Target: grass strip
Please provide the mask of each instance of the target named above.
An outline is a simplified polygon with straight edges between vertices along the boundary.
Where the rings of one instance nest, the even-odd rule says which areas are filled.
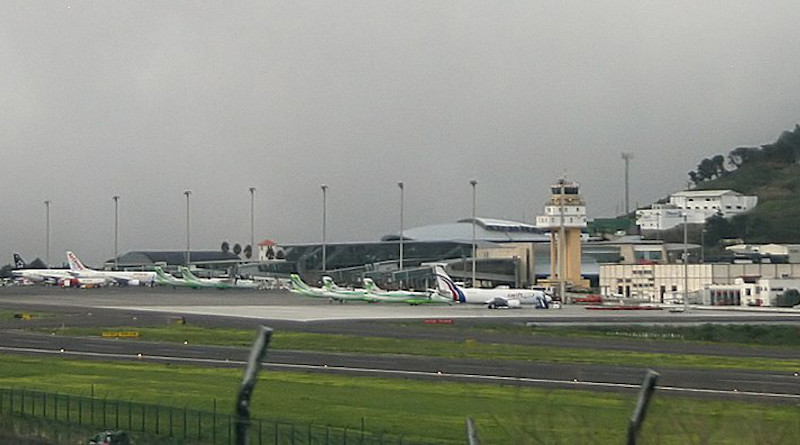
[[[491,360],[515,360],[537,362],[593,364],[652,367],[655,362],[661,367],[684,368],[787,371],[795,372],[800,370],[800,359],[777,359],[771,358],[718,356],[698,354],[677,354],[550,347],[530,345],[496,344],[483,343],[470,339],[458,342],[354,336],[350,335],[285,332],[275,332],[270,347],[275,349],[368,354],[396,354]],[[193,344],[250,347],[255,335],[253,330],[199,327],[183,325],[170,325],[161,327],[119,327],[111,329],[95,328],[60,328],[52,331],[59,335],[76,336],[100,336],[104,330],[122,331],[131,330],[139,332],[139,340],[173,342]]]
[[[464,419],[469,416],[475,420],[483,443],[620,443],[624,441],[628,417],[635,403],[635,395],[571,390],[550,390],[498,385],[352,377],[300,372],[263,372],[253,398],[253,417],[284,420],[303,426],[309,424],[357,427],[363,422],[368,430],[402,435],[411,441],[415,438],[444,443],[464,443]],[[233,401],[243,370],[141,363],[106,363],[53,357],[43,358],[7,354],[0,357],[0,386],[48,391],[87,396],[92,391],[98,397],[210,410],[215,402],[219,410],[233,412]],[[795,406],[659,397],[657,392],[641,436],[643,443],[800,443],[800,413]]]

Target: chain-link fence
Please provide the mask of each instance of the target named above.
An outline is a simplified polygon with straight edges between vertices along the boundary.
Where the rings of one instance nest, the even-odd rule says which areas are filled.
[[[110,429],[127,431],[136,443],[152,443],[153,438],[159,438],[159,443],[235,444],[235,420],[233,414],[195,410],[187,407],[182,408],[103,398],[96,398],[38,391],[14,389],[0,389],[0,419],[7,424],[3,431],[18,430],[19,440],[35,440],[30,443],[76,443],[76,436],[86,441],[97,431]],[[363,427],[345,428],[307,424],[301,425],[266,419],[251,419],[248,431],[250,444],[299,445],[328,444],[357,444],[370,445],[423,443],[418,440],[408,440],[399,435],[368,431]]]

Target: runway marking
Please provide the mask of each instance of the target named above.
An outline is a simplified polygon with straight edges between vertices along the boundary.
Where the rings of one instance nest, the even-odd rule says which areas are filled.
[[[570,385],[578,387],[590,387],[620,389],[639,389],[641,385],[633,384],[584,381],[574,380],[540,379],[536,378],[484,375],[418,371],[410,371],[339,366],[276,363],[264,362],[263,365],[268,368],[325,371],[341,371],[371,374],[430,377],[445,377],[466,380],[479,380],[489,382],[506,382],[533,383],[557,385]],[[0,346],[0,351],[21,352],[40,354],[99,357],[157,361],[166,361],[192,363],[201,363],[219,365],[245,365],[246,361],[238,360],[180,357],[174,357],[154,355],[106,353],[57,350],[17,347],[8,347]],[[669,392],[734,396],[761,397],[800,400],[800,394],[777,393],[678,387],[658,385],[657,389]]]

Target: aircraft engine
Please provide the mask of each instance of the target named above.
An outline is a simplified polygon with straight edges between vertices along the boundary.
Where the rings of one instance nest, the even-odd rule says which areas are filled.
[[[134,279],[132,280],[127,281],[127,285],[132,286],[138,286],[141,284],[139,280]]]
[[[521,306],[521,301],[518,299],[507,300],[507,304],[509,308],[520,308]]]

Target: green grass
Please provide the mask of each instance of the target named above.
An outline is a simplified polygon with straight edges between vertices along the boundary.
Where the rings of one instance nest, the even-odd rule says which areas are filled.
[[[256,387],[253,402],[253,416],[297,423],[358,427],[363,419],[368,430],[401,434],[408,439],[423,438],[443,442],[464,443],[464,419],[468,416],[475,420],[484,444],[566,443],[620,443],[624,441],[628,417],[635,403],[635,395],[567,390],[545,390],[512,386],[355,377],[295,372],[263,372]],[[215,400],[219,411],[233,410],[234,395],[243,370],[153,364],[88,362],[61,358],[35,358],[3,354],[0,358],[0,386],[58,392],[87,396],[93,387],[95,396],[207,410],[211,410]],[[794,406],[712,401],[656,395],[642,435],[642,443],[800,443],[800,411]]]
[[[762,346],[786,348],[800,348],[800,327],[795,325],[767,324],[731,324],[707,323],[705,324],[688,326],[672,325],[582,325],[561,326],[533,325],[529,326],[505,324],[470,327],[470,331],[477,331],[524,335],[539,335],[593,338],[604,338],[615,337],[637,339],[645,341],[716,343],[750,346]]]
[[[354,336],[349,335],[279,332],[274,334],[270,347],[275,349],[368,354],[397,354],[493,360],[515,360],[558,363],[607,364],[650,367],[656,362],[662,367],[674,367],[716,369],[735,369],[793,371],[800,369],[800,359],[772,359],[753,357],[737,357],[694,354],[674,354],[611,350],[599,350],[506,344],[488,344],[469,339],[459,342]],[[251,346],[255,333],[251,330],[241,330],[174,325],[163,327],[142,327],[138,328],[120,327],[111,329],[95,328],[66,328],[53,331],[60,335],[79,336],[100,336],[104,330],[123,331],[134,330],[140,332],[140,340],[233,346]]]

